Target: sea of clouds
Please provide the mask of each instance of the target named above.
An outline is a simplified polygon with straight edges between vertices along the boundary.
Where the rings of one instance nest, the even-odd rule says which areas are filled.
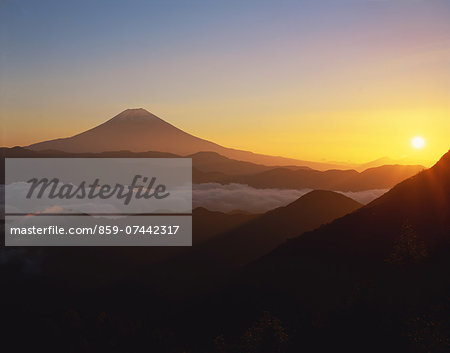
[[[309,189],[295,190],[297,189],[258,189],[242,184],[231,184],[223,185],[216,183],[193,184],[193,208],[202,207],[216,211],[229,212],[235,210],[240,210],[257,213],[265,212],[274,208],[284,206],[313,190]],[[366,204],[384,194],[389,189],[375,189],[358,192],[339,192],[363,204]]]
[[[217,211],[227,212],[239,210],[256,213],[266,212],[266,211],[289,204],[312,190],[310,189],[280,189],[276,188],[266,189],[258,189],[245,185],[236,183],[224,185],[216,183],[193,184],[192,204],[193,208],[200,207],[204,207],[210,210]],[[361,203],[366,204],[384,194],[389,189],[374,189],[358,192],[339,192]],[[77,206],[87,213],[95,213],[100,212],[94,204],[79,204]],[[9,197],[13,197],[19,193],[23,193],[24,189],[23,185],[8,185],[8,187],[14,189],[9,193]],[[101,211],[114,213],[118,211],[113,208],[109,209],[109,205],[103,202]],[[5,193],[4,186],[0,185],[0,195],[2,199]],[[67,205],[60,205],[57,207],[70,208],[74,208]],[[18,212],[21,210],[10,209],[7,212]],[[48,211],[55,211],[54,206]],[[8,197],[6,197],[6,203],[8,206]]]

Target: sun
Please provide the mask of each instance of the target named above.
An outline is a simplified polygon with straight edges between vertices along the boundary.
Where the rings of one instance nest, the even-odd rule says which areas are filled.
[[[420,149],[424,147],[425,145],[425,140],[424,138],[420,136],[415,136],[411,141],[411,145],[416,149]]]

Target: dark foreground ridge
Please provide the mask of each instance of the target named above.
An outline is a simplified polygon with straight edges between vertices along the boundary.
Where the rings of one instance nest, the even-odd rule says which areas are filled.
[[[187,266],[179,267],[179,276],[165,277],[163,264],[174,264],[187,253],[158,254],[155,249],[54,248],[50,249],[3,249],[1,270],[5,305],[3,314],[4,330],[3,345],[14,344],[16,351],[129,352],[331,352],[449,352],[450,242],[450,153],[446,153],[436,165],[404,181],[375,201],[319,228],[302,234],[296,234],[273,251],[245,265],[239,262],[232,272],[224,275],[196,267],[195,271],[202,270],[205,275],[200,282],[186,281],[186,275],[193,275]],[[196,213],[219,225],[229,223],[228,229],[218,229],[201,240],[204,247],[216,237],[234,232],[264,216],[228,215],[200,209]],[[270,230],[271,234],[281,234],[267,224],[256,235]],[[105,277],[121,275],[122,281],[107,282]],[[294,212],[287,219],[301,221],[301,215]],[[73,268],[63,267],[64,259],[70,259]],[[286,222],[281,216],[274,217],[274,224]],[[300,199],[286,208],[300,206]],[[98,282],[86,281],[94,276],[98,277]],[[228,216],[234,216],[233,225],[228,220]],[[197,224],[209,230],[207,223]],[[322,196],[323,192],[316,192],[311,195]],[[215,282],[215,286],[201,284]]]

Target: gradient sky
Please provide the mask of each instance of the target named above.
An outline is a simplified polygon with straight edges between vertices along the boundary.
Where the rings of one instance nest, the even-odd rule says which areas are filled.
[[[25,145],[47,139],[70,136],[103,122],[127,108],[142,107],[190,133],[227,146],[258,152],[319,161],[364,162],[385,156],[429,165],[450,149],[450,1],[404,0],[358,0],[270,1],[258,0],[170,1],[27,1],[1,0],[0,6],[0,114],[2,121],[1,146]],[[410,140],[417,135],[423,136],[427,143],[423,150],[412,150]]]

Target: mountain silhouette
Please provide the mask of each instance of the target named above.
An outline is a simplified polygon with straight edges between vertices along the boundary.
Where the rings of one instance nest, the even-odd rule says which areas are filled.
[[[238,288],[251,298],[257,293],[266,293],[263,301],[265,306],[273,305],[283,312],[288,312],[293,306],[299,306],[316,317],[317,325],[329,325],[332,334],[354,344],[376,339],[385,344],[393,334],[393,328],[400,341],[405,330],[411,330],[410,321],[426,312],[431,321],[439,322],[447,309],[441,306],[448,300],[450,289],[450,151],[432,167],[404,181],[382,196],[365,206],[328,224],[289,240],[270,253],[238,272],[229,291],[233,292]],[[383,327],[385,322],[394,323],[388,327]],[[429,338],[434,344],[438,338]],[[420,331],[414,331],[413,335],[420,335]],[[359,326],[364,321],[366,328]],[[395,344],[406,344],[399,341]],[[357,351],[355,347],[350,351]]]
[[[450,152],[442,157],[433,167],[418,174],[402,182],[381,197],[355,212],[337,220],[322,228],[298,237],[282,247],[278,251],[285,254],[303,253],[318,247],[320,242],[321,256],[358,256],[367,260],[372,259],[383,260],[389,257],[401,235],[409,230],[418,236],[416,240],[424,246],[430,254],[438,253],[450,244]]]
[[[223,262],[233,266],[241,266],[259,258],[277,247],[288,239],[306,231],[312,230],[322,225],[351,212],[363,206],[353,199],[332,191],[314,190],[304,195],[286,206],[277,208],[267,212],[259,217],[205,243],[203,247],[199,252],[205,253],[213,261]]]
[[[354,170],[335,170],[319,171],[307,167],[297,166],[274,167],[237,160],[226,157],[214,152],[198,152],[185,157],[192,158],[193,166],[192,174],[194,183],[213,183],[228,184],[232,183],[245,184],[257,188],[308,189],[321,189],[339,191],[360,191],[372,189],[388,189],[407,178],[420,172],[425,167],[417,165],[387,165],[368,169],[362,172],[358,172]],[[176,158],[182,156],[171,153],[154,151],[139,152],[119,151],[99,152],[95,153],[83,152],[72,153],[53,150],[34,150],[18,147],[11,148],[0,148],[2,158],[105,158]]]
[[[66,138],[62,138],[33,144],[27,147],[34,150],[55,150],[67,152],[98,152],[127,150],[133,152],[160,151],[186,156],[199,152],[216,152],[229,158],[266,165],[300,165],[322,170],[339,167],[335,164],[305,161],[281,157],[256,154],[251,152],[227,148],[206,140],[194,136],[185,132],[170,124],[142,108],[137,109],[127,109],[104,123],[82,133]]]
[[[293,189],[321,189],[337,191],[350,191],[354,192],[375,189],[389,189],[404,180],[422,171],[425,167],[418,165],[386,165],[367,169],[361,172],[354,170],[332,170],[320,171],[309,168],[293,167],[271,167],[256,165],[240,165],[238,161],[234,161],[218,155],[211,155],[204,159],[197,155],[193,155],[193,183],[217,183],[224,184],[235,183],[248,185],[258,189],[272,188]]]
[[[244,321],[262,312],[275,313],[297,337],[288,351],[327,352],[331,351],[360,352],[448,352],[450,273],[450,150],[432,167],[398,184],[391,190],[368,205],[318,228],[288,240],[273,251],[248,265],[238,269],[211,302],[210,307],[203,308],[203,320],[216,320],[227,334],[233,331],[236,316]],[[207,313],[214,310],[214,319]]]
[[[160,151],[186,155],[201,151],[211,151],[221,147],[208,141],[198,138],[186,133],[147,111],[143,109],[127,109],[111,119],[100,125],[77,135],[67,138],[58,139],[34,144],[28,147],[35,150],[56,150],[68,152],[98,152],[127,150],[133,152]]]
[[[204,173],[218,173],[229,176],[236,175],[245,175],[254,174],[269,170],[274,167],[259,164],[231,159],[214,152],[199,152],[188,156],[192,159],[196,169]]]
[[[210,285],[232,270],[249,263],[265,255],[290,238],[302,232],[314,229],[319,226],[360,208],[361,204],[341,194],[330,191],[317,190],[304,195],[287,206],[274,209],[215,237],[194,248],[189,252],[176,258],[169,262],[162,262],[158,267],[150,269],[160,277],[160,287],[170,287],[175,282],[177,286],[181,283],[194,287],[198,284],[202,287],[202,282],[206,277],[205,284]]]
[[[237,183],[247,184],[256,188],[276,188],[299,189],[305,188],[334,190],[337,191],[359,191],[373,189],[387,189],[392,187],[402,181],[422,171],[425,167],[418,165],[386,165],[367,169],[362,172],[358,172],[354,170],[334,170],[320,171],[309,169],[300,169],[294,170],[287,168],[275,168],[255,174],[246,176],[231,178],[227,179]],[[217,176],[218,183],[224,180],[224,176]],[[208,179],[203,175],[204,180]],[[210,175],[211,178],[215,176]]]

